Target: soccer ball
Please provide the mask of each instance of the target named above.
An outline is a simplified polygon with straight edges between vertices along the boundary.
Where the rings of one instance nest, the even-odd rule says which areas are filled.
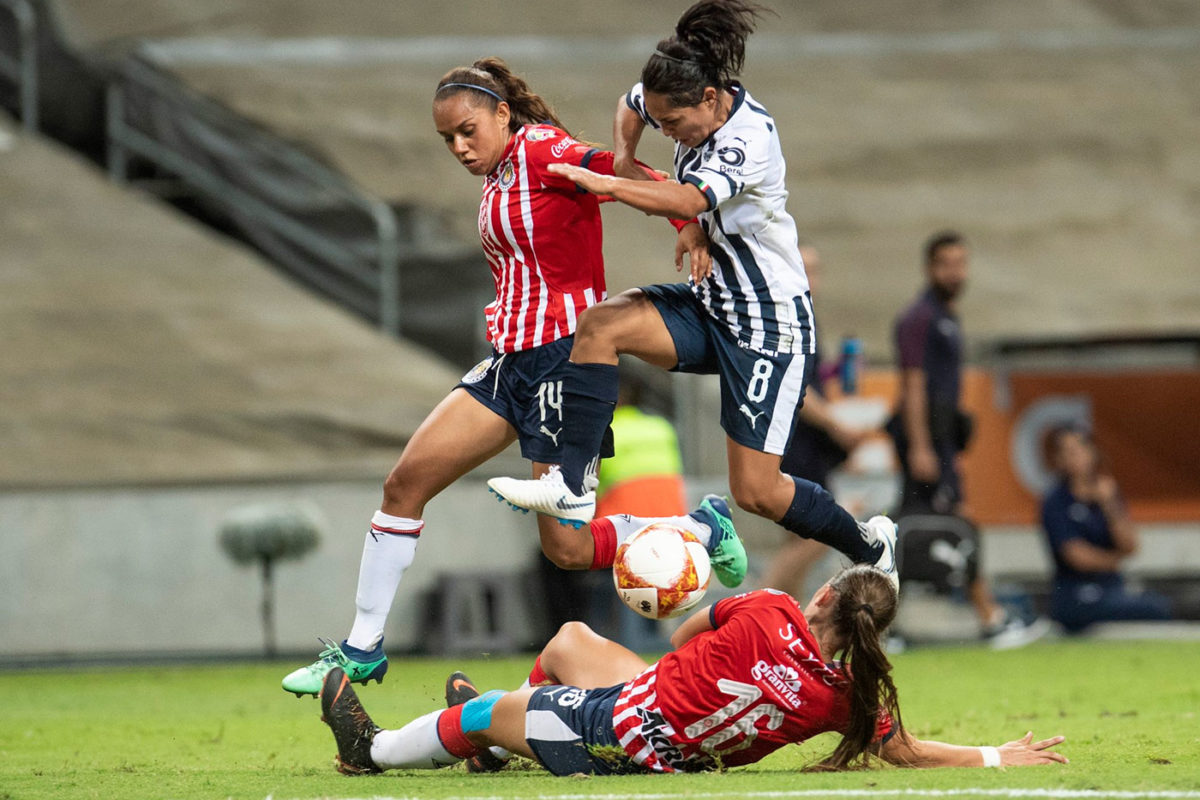
[[[614,584],[621,601],[639,615],[652,619],[664,619],[684,614],[698,604],[706,592],[711,575],[710,561],[706,549],[692,533],[667,523],[653,523],[636,532],[617,548],[613,569]]]

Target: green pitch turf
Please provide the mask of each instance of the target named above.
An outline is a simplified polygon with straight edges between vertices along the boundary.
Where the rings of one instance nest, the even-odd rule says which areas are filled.
[[[796,770],[833,747],[828,738],[785,749],[757,765],[720,774],[557,779],[529,766],[489,776],[470,775],[461,768],[346,778],[332,771],[333,743],[314,699],[286,695],[277,685],[292,663],[89,670],[0,672],[0,800],[60,800],[72,798],[404,798],[667,797],[841,797],[938,796],[969,789],[974,796],[1096,796],[1084,792],[1168,792],[1171,797],[1200,797],[1200,642],[1106,643],[1080,641],[1038,644],[1023,650],[997,653],[977,648],[935,648],[904,653],[894,658],[904,720],[917,736],[961,743],[998,745],[1032,730],[1039,738],[1063,733],[1070,765],[1006,770],[880,770],[843,774],[797,774]],[[394,659],[386,682],[360,690],[366,706],[380,724],[393,727],[442,704],[443,679],[453,668],[463,668],[483,687],[511,687],[523,680],[530,658],[469,661]]]

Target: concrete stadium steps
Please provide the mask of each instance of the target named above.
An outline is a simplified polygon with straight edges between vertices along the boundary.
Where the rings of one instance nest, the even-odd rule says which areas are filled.
[[[0,120],[0,242],[0,340],[5,341],[5,358],[0,361],[0,437],[4,442],[0,487],[45,486],[348,477],[382,479],[421,420],[455,383],[460,373],[419,348],[381,336],[364,323],[279,276],[250,251],[219,236],[145,194],[112,185],[94,166],[42,139],[19,134],[10,119]]]
[[[818,306],[827,341],[851,331],[865,340],[870,360],[888,361],[890,322],[920,283],[919,244],[935,227],[960,227],[976,245],[975,270],[962,312],[972,341],[1015,335],[1194,328],[1200,304],[1194,244],[1200,234],[1200,5],[1128,0],[947,4],[921,0],[887,5],[824,0],[805,4],[775,3],[780,13],[750,40],[745,81],[777,118],[789,164],[790,209],[803,236],[824,250],[828,272]],[[613,104],[636,76],[646,51],[686,4],[612,3],[596,8],[545,2],[436,4],[370,2],[336,7],[312,1],[255,4],[145,0],[125,4],[126,22],[82,0],[61,0],[75,37],[102,50],[141,35],[201,48],[172,67],[191,84],[285,133],[313,143],[363,186],[388,199],[414,200],[447,210],[464,240],[472,240],[478,184],[446,155],[429,119],[430,89],[445,69],[484,54],[506,55],[581,137],[608,143]],[[674,278],[670,229],[629,209],[609,207],[606,252],[612,290]],[[669,164],[669,143],[655,136],[641,152],[656,165]],[[303,53],[296,59],[271,60],[279,39]],[[230,47],[220,58],[195,55],[222,42]]]

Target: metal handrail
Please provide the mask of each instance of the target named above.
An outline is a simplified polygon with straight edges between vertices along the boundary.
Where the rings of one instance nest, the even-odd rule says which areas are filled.
[[[399,227],[393,210],[385,202],[351,186],[345,177],[277,141],[269,148],[256,148],[256,154],[298,172],[321,189],[337,195],[360,210],[371,220],[377,247],[374,260],[366,260],[341,242],[307,226],[270,203],[245,191],[185,153],[130,126],[126,117],[125,89],[122,80],[133,82],[168,103],[183,108],[185,102],[192,103],[207,101],[184,94],[179,87],[136,59],[127,61],[118,77],[108,84],[106,92],[107,165],[112,181],[126,181],[129,154],[135,154],[176,175],[196,191],[262,223],[283,238],[329,265],[331,271],[298,268],[305,280],[364,314],[376,314],[381,329],[393,336],[400,335]],[[356,293],[344,290],[338,283],[339,277],[375,295],[374,309]],[[237,115],[220,106],[221,114]]]
[[[0,8],[10,13],[16,23],[17,45],[18,53],[15,59],[0,51],[0,73],[14,81],[18,90],[20,113],[24,129],[32,133],[38,129],[38,85],[36,32],[37,20],[33,7],[25,0],[0,0]]]

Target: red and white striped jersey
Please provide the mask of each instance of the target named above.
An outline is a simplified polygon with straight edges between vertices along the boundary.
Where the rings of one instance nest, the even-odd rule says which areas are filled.
[[[786,744],[800,742],[826,731],[845,732],[849,719],[850,680],[838,664],[826,664],[798,604],[788,595],[772,590],[760,590],[720,600],[711,611],[714,630],[694,637],[678,650],[670,653],[625,685],[614,705],[613,726],[619,742],[634,761],[653,771],[687,771],[708,768],[717,760],[726,767],[753,763]],[[881,711],[876,730],[881,737],[889,734],[893,726],[886,712]]]
[[[547,344],[574,333],[579,313],[606,298],[602,248],[602,228],[598,197],[577,188],[573,182],[547,171],[548,165],[558,162],[574,164],[605,174],[613,173],[613,154],[573,140],[565,131],[549,125],[526,125],[512,135],[496,169],[485,178],[478,222],[481,241],[494,278],[497,299],[486,307],[487,339],[499,353],[519,351]]]

